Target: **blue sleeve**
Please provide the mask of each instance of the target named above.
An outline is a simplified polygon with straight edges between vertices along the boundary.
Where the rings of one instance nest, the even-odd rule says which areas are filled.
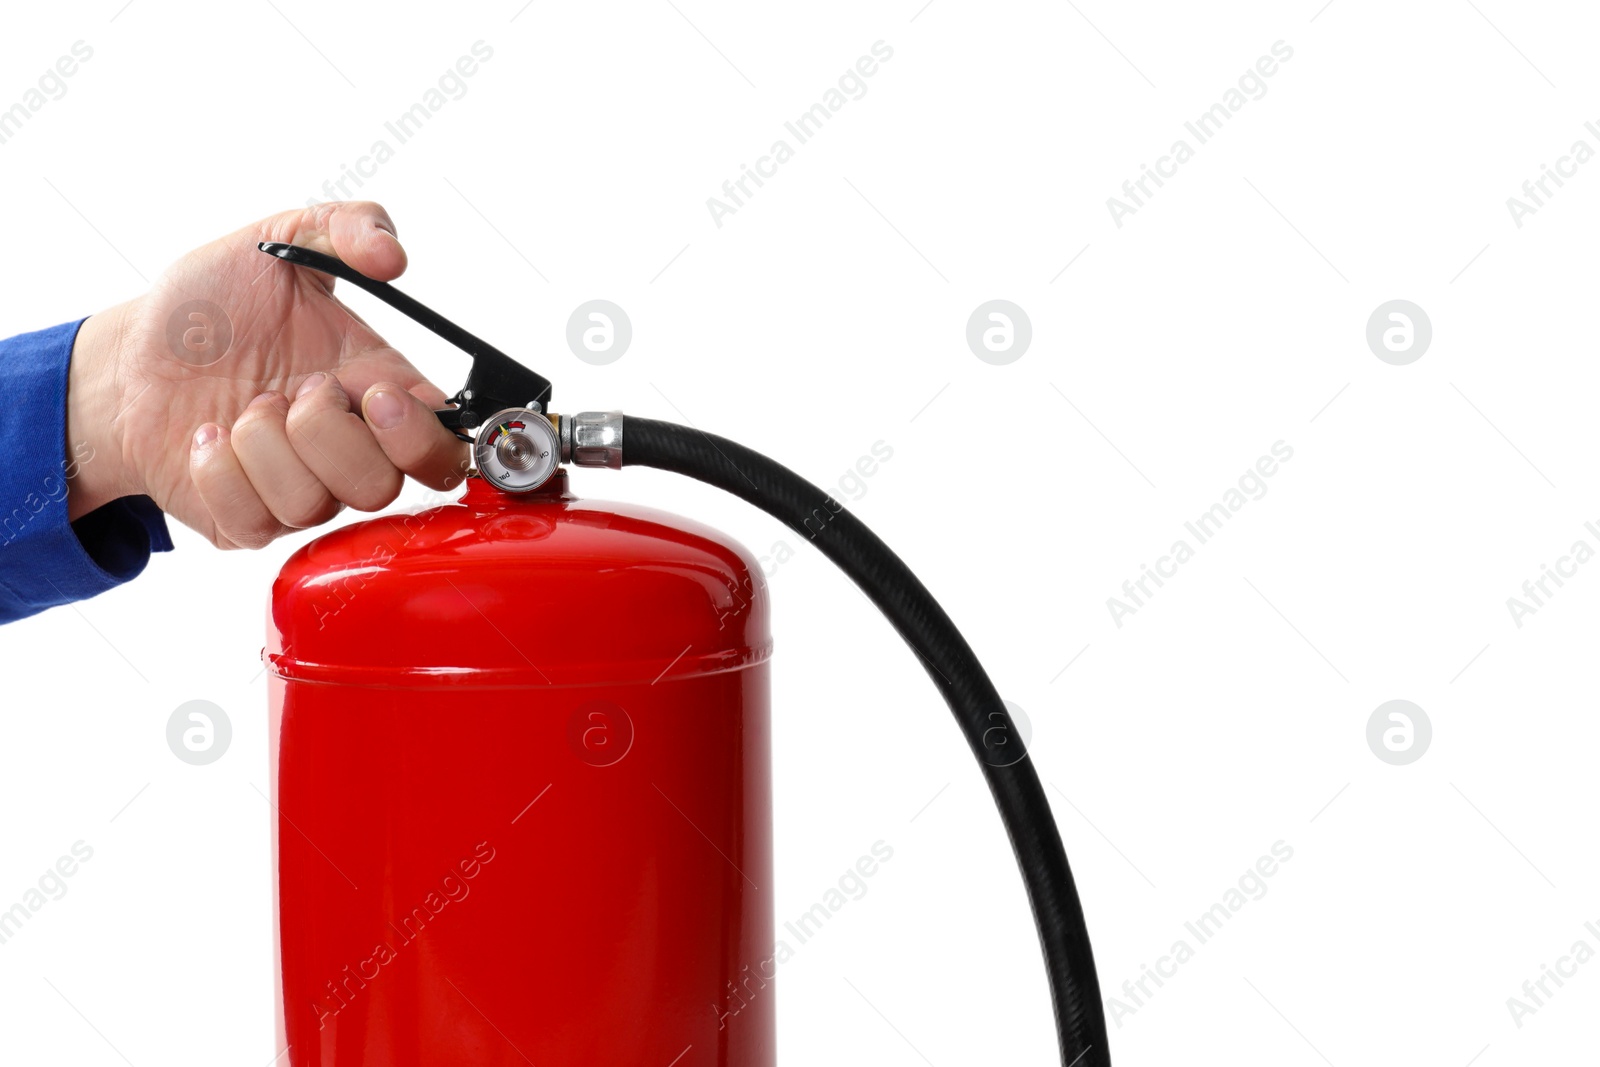
[[[126,497],[69,523],[67,483],[81,465],[95,460],[86,443],[69,456],[66,434],[66,400],[69,363],[81,321],[0,341],[0,623],[17,620],[55,606],[91,597],[132,579],[144,570],[152,551],[168,551],[173,547],[163,514],[149,497]]]

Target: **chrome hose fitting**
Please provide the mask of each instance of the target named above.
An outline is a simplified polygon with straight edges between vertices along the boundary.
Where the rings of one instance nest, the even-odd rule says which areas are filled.
[[[559,418],[560,454],[562,460],[580,467],[597,467],[621,469],[623,456],[624,418],[622,411],[584,412],[573,415],[564,415]]]

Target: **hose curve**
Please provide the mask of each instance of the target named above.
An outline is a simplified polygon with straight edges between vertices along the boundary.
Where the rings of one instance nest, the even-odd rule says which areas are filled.
[[[1103,1006],[1090,941],[1071,870],[1045,792],[1001,698],[970,646],[925,586],[889,547],[827,493],[775,461],[731,440],[667,422],[627,417],[622,464],[671,471],[716,486],[765,511],[810,540],[863,590],[914,650],[958,721],[989,785],[1019,864],[1043,948],[1052,994],[1062,1064],[1066,1067],[1108,1067],[1110,1060]]]

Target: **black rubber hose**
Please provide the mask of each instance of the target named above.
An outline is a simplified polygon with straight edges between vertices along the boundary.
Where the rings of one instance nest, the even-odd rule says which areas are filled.
[[[1105,1067],[1110,1061],[1103,1007],[1089,938],[1070,867],[1043,788],[999,694],[967,642],[928,590],[893,551],[831,496],[777,462],[730,440],[666,422],[629,417],[624,420],[623,464],[672,471],[711,484],[744,499],[811,540],[867,594],[916,653],[953,712],[989,784],[1019,864],[1042,943],[1051,987],[1063,1067]]]

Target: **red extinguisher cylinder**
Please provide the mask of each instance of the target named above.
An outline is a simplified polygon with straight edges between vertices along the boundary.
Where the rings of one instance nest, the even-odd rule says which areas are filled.
[[[678,1067],[771,1067],[775,1064],[768,604],[749,552],[713,530],[649,509],[576,500],[561,473],[536,492],[505,495],[473,477],[461,500],[414,514],[385,516],[330,532],[296,552],[274,583],[268,630],[280,1039],[291,1067],[391,1067],[674,1064]]]

